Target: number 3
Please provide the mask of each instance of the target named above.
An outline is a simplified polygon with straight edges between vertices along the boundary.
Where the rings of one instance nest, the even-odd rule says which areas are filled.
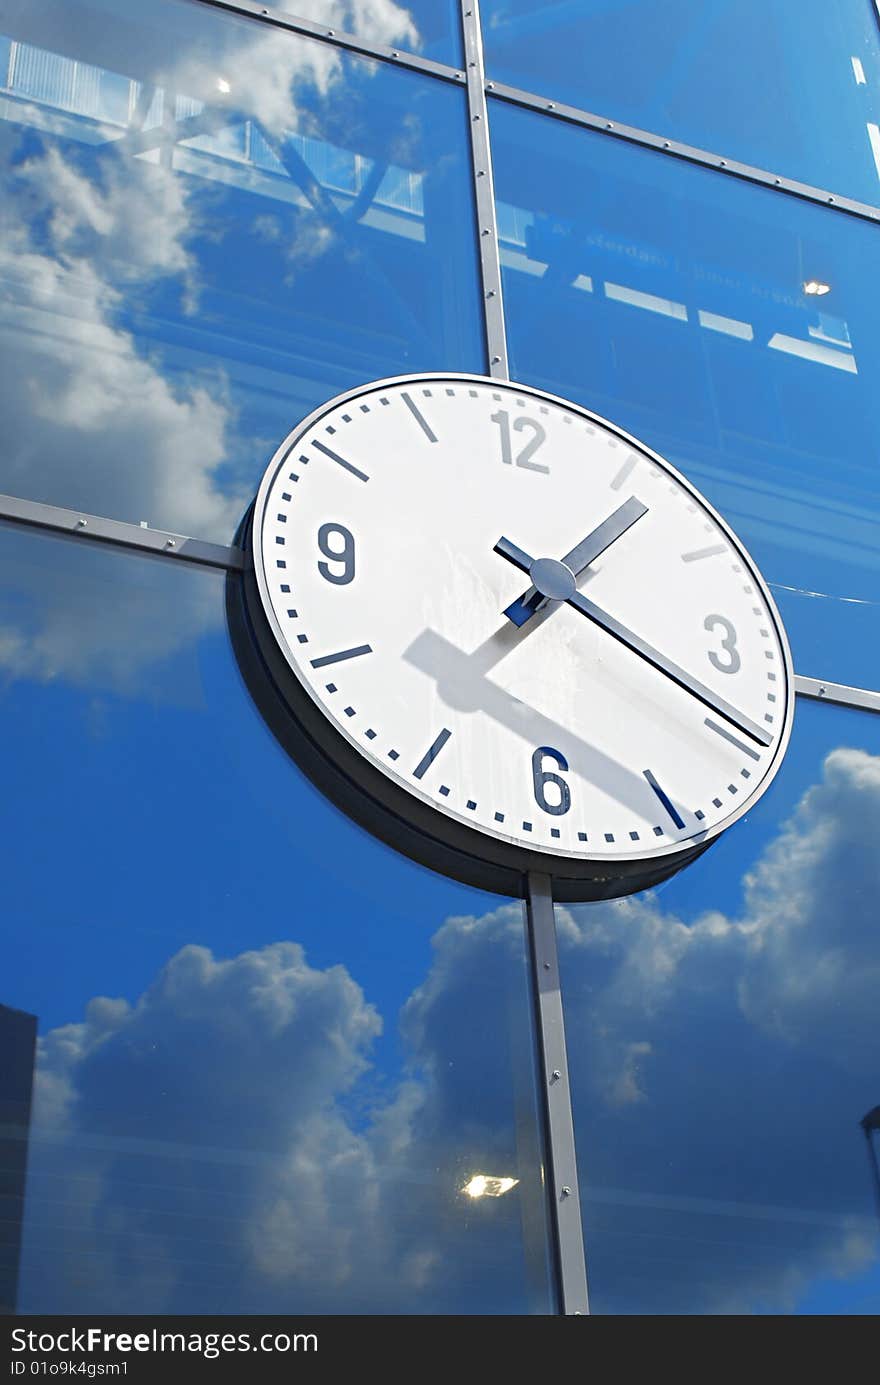
[[[720,671],[730,674],[736,673],[741,665],[740,655],[736,647],[737,632],[733,624],[727,619],[720,615],[715,614],[707,616],[704,622],[704,629],[711,633],[716,626],[720,626],[725,634],[721,641],[721,649],[729,656],[729,660],[725,661],[713,650],[708,651],[708,657],[713,666]]]

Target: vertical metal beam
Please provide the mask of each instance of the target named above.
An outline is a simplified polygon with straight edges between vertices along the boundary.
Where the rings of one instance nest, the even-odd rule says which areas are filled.
[[[478,0],[460,0],[464,48],[469,122],[477,221],[477,234],[481,272],[482,294],[489,375],[501,379],[509,379],[509,372],[503,303],[497,225],[485,89],[482,42]]]
[[[544,1101],[549,1167],[549,1184],[562,1314],[569,1315],[589,1314],[588,1295],[575,1148],[551,880],[546,875],[530,873],[526,878],[526,916],[535,993],[535,1017]]]

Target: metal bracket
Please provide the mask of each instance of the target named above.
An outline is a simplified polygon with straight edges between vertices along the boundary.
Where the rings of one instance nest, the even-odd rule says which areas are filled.
[[[481,275],[483,314],[490,375],[499,379],[509,380],[509,371],[503,303],[500,258],[483,63],[482,41],[478,0],[461,0],[462,23],[467,81],[468,112],[477,221],[477,233]]]
[[[417,71],[449,82],[464,83],[464,72],[446,64],[434,61],[408,51],[376,43],[359,36],[323,25],[299,16],[247,0],[197,0],[197,3],[229,12],[310,38],[314,38],[362,56],[374,58]]]
[[[64,536],[136,550],[149,555],[179,560],[225,570],[241,570],[245,564],[242,550],[234,546],[226,546],[151,528],[146,525],[137,525],[5,495],[0,495],[0,519],[44,530]]]
[[[486,82],[486,88],[495,99],[537,111],[568,123],[589,129],[634,144],[653,149],[661,153],[830,208],[875,223],[880,222],[880,207],[868,204],[693,146],[542,96],[498,82]]]
[[[874,712],[880,712],[880,692],[797,675],[794,680],[795,691],[797,695],[818,701],[837,704]]]
[[[549,1164],[549,1189],[562,1314],[567,1315],[588,1315],[589,1307],[574,1136],[551,880],[547,875],[528,874],[526,884],[526,914],[533,977],[535,981],[535,1019],[543,1090]]]

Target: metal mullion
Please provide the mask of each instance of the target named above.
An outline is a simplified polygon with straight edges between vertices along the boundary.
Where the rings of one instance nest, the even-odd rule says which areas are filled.
[[[0,495],[0,520],[92,543],[102,543],[124,550],[134,550],[148,555],[226,570],[238,571],[244,567],[244,554],[237,546],[226,546],[142,525],[133,524],[6,495]]]
[[[353,53],[417,71],[442,80],[455,83],[464,83],[465,73],[456,68],[407,51],[376,43],[347,32],[331,28],[313,21],[248,0],[194,0],[195,3],[218,9],[327,43]]]
[[[565,1315],[587,1315],[589,1306],[572,1113],[551,879],[544,874],[527,874],[525,906],[533,987],[533,997],[546,1147],[549,1166],[547,1180],[561,1312]]]
[[[484,327],[490,376],[504,380],[510,379],[504,314],[497,224],[483,61],[482,40],[478,0],[460,0],[467,83],[468,114],[477,223],[476,230],[480,262]]]
[[[534,110],[550,117],[629,143],[653,149],[660,153],[792,196],[871,222],[880,223],[880,207],[865,203],[789,178],[635,127],[517,88],[497,82],[486,82],[486,90],[497,100]]]

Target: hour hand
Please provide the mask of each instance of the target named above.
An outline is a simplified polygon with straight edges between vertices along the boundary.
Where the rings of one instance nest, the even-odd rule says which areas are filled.
[[[647,508],[634,495],[626,501],[573,549],[562,558],[561,562],[577,580],[591,562],[601,555],[609,546],[647,512]],[[552,599],[533,582],[534,583],[502,613],[515,625],[520,628]],[[496,550],[506,557],[512,556],[496,545]],[[522,568],[530,573],[530,568]]]

